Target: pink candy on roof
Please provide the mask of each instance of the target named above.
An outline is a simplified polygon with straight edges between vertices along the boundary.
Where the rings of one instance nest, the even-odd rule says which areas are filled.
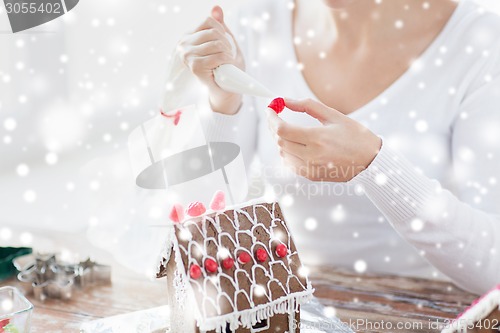
[[[215,211],[221,211],[225,209],[226,205],[225,200],[225,196],[224,192],[219,190],[220,191],[216,191],[212,199],[210,204],[210,208]]]
[[[215,192],[210,204],[210,209],[217,211],[223,211],[226,206],[225,197],[225,193],[219,190]],[[202,215],[206,213],[206,208],[204,204],[198,201],[190,203],[186,210],[186,214],[191,217],[197,217]],[[184,220],[185,216],[183,206],[177,203],[173,205],[172,209],[169,215],[170,220],[176,223],[180,223]]]
[[[186,211],[187,215],[192,216],[190,217],[195,217],[203,215],[206,211],[206,208],[203,203],[197,201],[190,204],[189,205]]]
[[[169,217],[173,222],[178,223],[184,220],[184,210],[181,204],[174,204],[170,213]]]

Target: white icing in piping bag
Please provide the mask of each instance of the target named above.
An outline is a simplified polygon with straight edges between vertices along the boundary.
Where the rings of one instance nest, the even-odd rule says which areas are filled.
[[[262,84],[246,73],[235,66],[230,64],[224,64],[214,70],[214,74],[215,82],[224,90],[228,92],[262,97],[273,98],[277,96]],[[233,38],[230,34],[226,33],[226,36],[232,48],[233,58],[236,58],[237,54],[237,49],[236,44]]]
[[[214,72],[215,82],[224,90],[228,92],[270,98],[276,97],[277,95],[273,93],[267,88],[259,82],[243,71],[231,64],[224,64],[215,69]]]

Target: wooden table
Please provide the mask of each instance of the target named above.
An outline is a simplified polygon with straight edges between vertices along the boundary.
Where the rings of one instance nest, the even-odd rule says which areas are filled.
[[[330,268],[314,268],[311,277],[316,290],[315,294],[324,305],[334,307],[336,315],[358,332],[440,332],[435,324],[454,317],[477,297],[461,290],[448,283],[421,279],[383,275],[357,274]],[[164,280],[156,281],[144,281],[128,278],[114,278],[112,286],[99,286],[83,291],[76,291],[74,295],[77,300],[68,301],[48,300],[40,302],[27,295],[35,307],[32,323],[32,333],[64,333],[79,332],[79,326],[83,322],[114,315],[165,305],[167,301],[165,284]],[[0,286],[9,285],[21,287],[17,281],[11,280],[0,284]],[[399,324],[404,328],[398,329]]]
[[[449,283],[440,281],[385,275],[359,274],[327,268],[316,268],[313,272],[313,285],[316,290],[315,294],[325,306],[331,306],[336,309],[336,315],[347,324],[359,322],[360,325],[350,326],[355,332],[440,332],[438,324],[454,318],[475,300],[478,296],[466,292]],[[398,329],[398,325],[404,328]]]

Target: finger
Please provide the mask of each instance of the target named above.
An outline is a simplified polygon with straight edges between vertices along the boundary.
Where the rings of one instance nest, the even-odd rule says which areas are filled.
[[[214,6],[211,13],[213,18],[215,19],[222,24],[224,23],[224,14],[222,8],[219,6]]]
[[[299,100],[301,101],[285,98],[285,104],[287,108],[293,111],[306,113],[315,118],[324,124],[333,123],[339,120],[340,117],[345,116],[337,111],[327,106],[320,102],[311,99]]]
[[[301,160],[305,160],[305,155],[307,152],[307,146],[306,146],[302,144],[286,140],[280,137],[278,137],[277,143],[280,148],[280,149],[301,159]]]
[[[216,29],[220,31],[222,33],[226,33],[225,28],[221,23],[211,16],[208,16],[194,31],[194,32],[211,29]]]
[[[228,37],[232,39],[231,43],[234,44],[236,53],[237,53],[241,54],[241,50],[234,35],[225,22],[224,15],[222,8],[219,6],[215,6],[212,10],[212,17],[218,21],[223,27],[225,32],[229,35]]]
[[[208,42],[217,40],[222,41],[230,45],[225,34],[218,30],[211,28],[213,29],[208,29],[195,32],[187,35],[182,38],[180,42],[180,45],[188,46],[192,46],[201,45]]]
[[[267,113],[268,117],[269,126],[272,132],[282,138],[286,140],[305,145],[309,142],[308,135],[308,129],[292,125],[284,121],[272,110],[268,109]]]
[[[305,167],[306,165],[305,161],[304,161],[298,157],[292,154],[288,153],[284,151],[280,151],[280,155],[285,162],[288,166],[299,167]]]
[[[218,40],[210,41],[200,45],[194,46],[188,49],[188,52],[186,53],[186,57],[193,56],[206,56],[213,55],[221,53],[225,53],[232,56],[231,49],[230,45]]]
[[[227,63],[232,57],[226,53],[221,53],[205,56],[191,56],[186,59],[186,65],[190,68],[193,73],[200,73],[212,71],[216,68],[223,64]]]
[[[280,152],[280,156],[281,156],[286,166],[290,168],[293,172],[300,176],[307,177],[308,173],[307,167],[306,163],[299,158],[291,154],[284,152]]]
[[[212,10],[212,16],[215,20],[221,24],[225,31],[232,35],[232,33],[228,27],[227,26],[224,19],[224,14],[223,9],[219,6],[214,6]]]

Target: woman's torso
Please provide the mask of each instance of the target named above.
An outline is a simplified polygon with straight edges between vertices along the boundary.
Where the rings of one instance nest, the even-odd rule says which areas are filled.
[[[486,41],[475,38],[478,29],[484,28],[476,23],[478,15],[476,5],[469,1],[462,1],[445,27],[428,48],[401,77],[378,96],[348,115],[384,138],[385,143],[398,150],[428,177],[439,180],[444,187],[453,191],[451,167],[451,135],[455,119],[460,116],[459,104],[470,88],[465,84],[481,67],[491,45]],[[436,276],[437,272],[421,257],[420,253],[400,237],[371,202],[353,184],[315,183],[293,175],[283,170],[277,147],[270,135],[264,113],[268,100],[257,98],[255,102],[259,122],[257,138],[257,153],[262,166],[260,171],[281,202],[304,261],[314,264],[323,263],[351,267],[360,260],[366,262],[368,270],[425,276]],[[295,98],[316,98],[304,79],[293,46],[291,11],[287,8],[288,0],[279,0],[274,2],[262,1],[250,7],[240,21],[246,30],[244,43],[248,72],[262,82],[279,95]],[[287,111],[280,115],[285,121],[306,126],[319,126],[317,121],[305,115]]]

